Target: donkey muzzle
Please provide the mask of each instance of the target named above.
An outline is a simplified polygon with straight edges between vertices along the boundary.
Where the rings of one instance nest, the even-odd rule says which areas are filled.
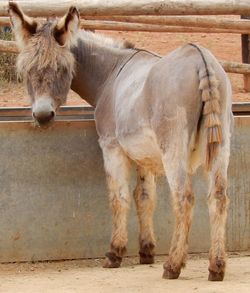
[[[45,125],[54,120],[55,115],[55,111],[53,107],[50,99],[46,98],[46,99],[41,98],[35,102],[32,108],[32,114],[34,118],[38,123],[38,124],[42,126]]]

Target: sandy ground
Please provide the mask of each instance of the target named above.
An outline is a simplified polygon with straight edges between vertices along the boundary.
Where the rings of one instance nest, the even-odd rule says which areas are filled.
[[[118,269],[102,269],[101,264],[102,260],[72,261],[42,263],[4,264],[0,265],[0,293],[46,293],[55,292],[62,293],[79,292],[94,293],[117,292],[121,293],[144,292],[152,292],[156,293],[167,292],[173,293],[183,292],[232,293],[249,292],[250,284],[250,255],[229,257],[227,272],[224,282],[207,282],[207,268],[208,262],[206,258],[195,255],[190,257],[187,267],[183,271],[178,280],[166,280],[161,278],[162,272],[162,265],[164,261],[164,257],[158,257],[155,265],[137,265],[137,258],[130,258],[126,259],[122,267]]]

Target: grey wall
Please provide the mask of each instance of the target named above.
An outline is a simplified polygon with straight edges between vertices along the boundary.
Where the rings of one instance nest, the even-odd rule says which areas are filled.
[[[55,123],[53,127],[45,131],[33,127],[30,122],[0,122],[0,185],[0,262],[35,260],[69,259],[99,257],[103,256],[109,247],[111,224],[101,152],[98,146],[94,123],[90,121],[82,121],[64,122],[60,121]],[[231,200],[227,229],[228,250],[247,250],[250,246],[250,146],[250,117],[236,117],[235,122],[235,131],[232,142],[232,151],[229,174],[229,188],[228,192]],[[190,240],[190,252],[197,252],[207,251],[209,247],[209,235],[208,214],[206,204],[206,181],[200,173],[195,179],[196,203],[193,225]],[[164,178],[160,178],[158,184],[158,202],[155,217],[155,228],[158,242],[157,254],[167,254],[174,223],[168,188]],[[129,220],[129,235],[128,254],[133,255],[137,254],[138,248],[137,242],[138,236],[134,205],[132,204]]]

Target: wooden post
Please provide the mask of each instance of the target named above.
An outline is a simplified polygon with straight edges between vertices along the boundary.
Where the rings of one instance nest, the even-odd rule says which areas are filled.
[[[242,62],[245,63],[250,63],[250,34],[243,34],[241,35],[242,51]],[[243,75],[244,81],[244,87],[245,91],[250,92],[250,74],[245,74]],[[241,16],[242,19],[246,19],[250,20],[250,16]]]

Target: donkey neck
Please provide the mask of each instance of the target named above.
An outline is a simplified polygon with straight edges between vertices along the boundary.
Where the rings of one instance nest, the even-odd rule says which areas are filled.
[[[77,41],[77,45],[71,48],[71,50],[75,58],[76,64],[76,72],[71,85],[72,90],[78,94],[90,104],[93,106],[96,106],[99,96],[103,88],[108,81],[109,80],[116,76],[120,69],[126,62],[131,55],[133,55],[134,51],[129,49],[119,48],[112,47],[111,45],[106,45],[91,39],[86,39],[79,37]]]

